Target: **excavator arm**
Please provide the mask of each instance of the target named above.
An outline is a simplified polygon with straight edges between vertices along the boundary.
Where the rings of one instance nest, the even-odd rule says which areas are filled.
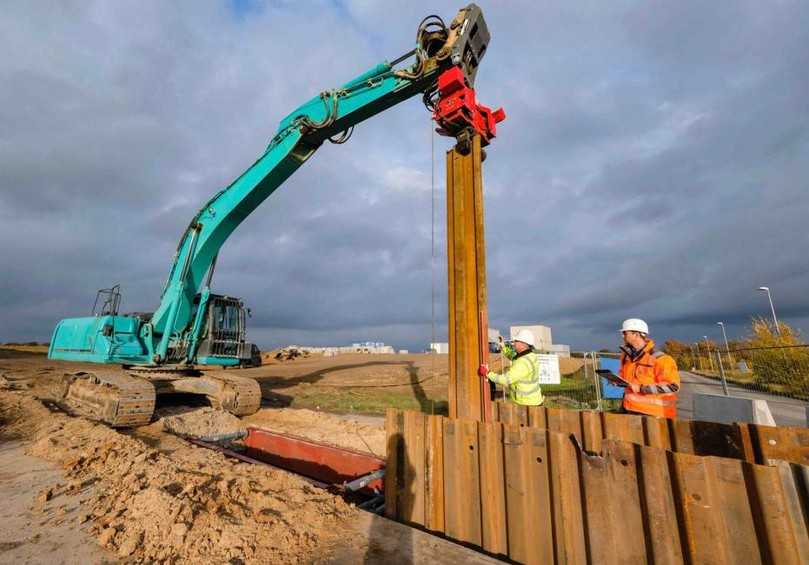
[[[106,355],[80,354],[68,335],[100,332],[98,321],[94,330],[76,332],[76,324],[65,323],[88,319],[63,320],[55,331],[50,353],[52,357],[112,363],[116,362],[158,365],[170,362],[193,363],[203,330],[202,324],[210,294],[210,284],[219,250],[236,228],[325,142],[340,143],[346,142],[357,124],[417,94],[421,94],[437,123],[439,132],[462,140],[469,131],[478,132],[485,144],[494,137],[496,123],[505,118],[502,109],[494,112],[476,102],[473,87],[478,66],[489,42],[489,34],[479,6],[471,4],[458,12],[448,27],[438,16],[428,16],[419,24],[415,49],[392,62],[378,65],[337,88],[322,92],[293,111],[283,119],[264,153],[238,178],[211,198],[192,219],[180,241],[157,309],[149,320],[138,324],[137,335],[144,347],[141,354],[133,354],[131,346],[126,355],[116,355],[112,345],[107,347]],[[116,327],[134,328],[116,319],[104,323],[112,325],[111,334],[116,335]],[[66,331],[59,337],[62,324]]]

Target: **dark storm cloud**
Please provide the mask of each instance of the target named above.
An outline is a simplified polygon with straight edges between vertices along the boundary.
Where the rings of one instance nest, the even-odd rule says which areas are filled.
[[[490,319],[502,330],[520,321],[551,324],[555,340],[581,348],[612,346],[621,318],[647,317],[656,335],[695,339],[724,319],[732,333],[740,333],[751,315],[768,315],[767,299],[754,289],[763,284],[771,286],[781,318],[800,326],[809,321],[805,298],[809,161],[809,5],[788,1],[776,3],[482,3],[493,37],[477,83],[480,99],[508,111],[485,165]],[[180,234],[199,205],[253,162],[272,135],[280,118],[316,92],[344,82],[377,62],[409,50],[417,21],[431,12],[450,18],[460,5],[448,2],[392,4],[361,1],[336,3],[142,3],[66,2],[54,7],[18,1],[0,14],[0,33],[7,47],[0,57],[0,237],[3,243],[0,340],[46,339],[57,318],[86,314],[96,288],[122,282],[125,310],[154,309]],[[223,248],[215,280],[216,290],[243,297],[253,310],[251,336],[262,345],[297,342],[326,344],[371,339],[419,349],[431,339],[433,292],[440,336],[446,327],[444,153],[450,142],[436,138],[436,273],[431,272],[431,136],[427,112],[415,98],[360,126],[346,146],[325,146],[246,221]]]

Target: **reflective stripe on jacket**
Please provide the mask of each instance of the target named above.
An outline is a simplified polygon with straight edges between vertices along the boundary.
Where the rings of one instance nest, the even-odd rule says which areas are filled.
[[[532,351],[517,356],[510,367],[502,374],[491,372],[486,376],[492,381],[507,388],[509,400],[519,405],[541,405],[544,400],[541,391],[540,383],[539,356]]]
[[[629,411],[660,417],[672,418],[676,417],[677,392],[680,385],[680,379],[676,363],[673,358],[666,354],[654,350],[654,342],[650,339],[639,354],[633,358],[626,354],[622,353],[620,374],[622,379],[631,384],[636,384],[640,386],[640,390],[637,394],[627,387],[624,396],[623,407]]]

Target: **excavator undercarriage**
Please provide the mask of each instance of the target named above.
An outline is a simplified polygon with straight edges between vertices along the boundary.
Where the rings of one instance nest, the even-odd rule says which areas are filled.
[[[152,417],[158,394],[188,393],[205,396],[214,408],[221,409],[238,416],[253,414],[260,408],[261,392],[258,382],[252,379],[219,372],[193,375],[161,372],[145,372],[125,369],[121,371],[103,369],[90,372],[79,372],[65,375],[57,402],[71,413],[102,422],[114,427],[135,427],[149,424]]]

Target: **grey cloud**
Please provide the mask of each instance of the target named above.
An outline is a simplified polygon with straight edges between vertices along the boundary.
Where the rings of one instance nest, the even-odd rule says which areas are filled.
[[[617,323],[633,314],[648,318],[656,335],[693,340],[709,331],[718,317],[737,335],[751,315],[767,314],[767,306],[753,289],[768,283],[784,320],[807,327],[804,212],[809,204],[809,102],[807,6],[799,2],[646,4],[482,2],[494,38],[478,77],[479,100],[507,111],[485,165],[490,319],[501,329],[518,322],[550,323],[556,340],[582,349],[615,345]],[[267,3],[237,15],[227,3],[61,3],[57,7],[13,2],[0,16],[0,32],[9,47],[0,58],[0,232],[5,268],[0,284],[0,340],[45,339],[59,317],[86,314],[96,288],[122,282],[125,310],[154,309],[179,236],[198,206],[233,179],[262,152],[281,117],[316,92],[341,83],[379,61],[409,50],[418,21],[430,12],[450,18],[459,6],[453,2],[389,4],[351,1],[335,4]],[[223,248],[215,280],[216,290],[243,297],[254,311],[251,334],[263,347],[288,342],[332,343],[376,338],[412,349],[422,349],[432,334],[430,122],[416,98],[360,125],[348,145],[325,146],[246,221]],[[450,141],[436,137],[436,307],[439,336],[446,334],[444,155]]]

